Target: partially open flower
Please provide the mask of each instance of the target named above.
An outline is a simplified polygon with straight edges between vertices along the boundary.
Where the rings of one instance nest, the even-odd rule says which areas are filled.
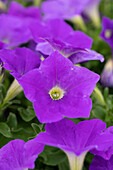
[[[93,22],[96,27],[99,27],[100,25],[100,20],[99,9],[99,5],[101,1],[102,0],[89,0],[86,6],[85,7],[84,12]]]
[[[101,82],[104,87],[113,87],[113,60],[111,59],[109,60],[108,61],[105,66],[102,72],[101,77]]]
[[[80,31],[73,31],[73,29],[66,23],[60,19],[52,19],[45,23],[35,23],[30,26],[31,31],[33,35],[34,41],[38,43],[36,47],[36,50],[42,54],[47,57],[48,56],[54,51],[56,50],[60,52],[61,54],[70,59],[73,63],[73,64],[77,64],[83,62],[85,62],[91,60],[99,60],[103,63],[104,59],[102,55],[92,50],[90,50],[92,45],[92,39],[84,33]],[[59,24],[59,29],[57,29],[57,27]]]
[[[76,15],[80,15],[82,11],[83,11],[85,7],[88,2],[88,0],[82,0],[84,1],[76,0],[53,0],[55,1],[51,0],[47,0],[49,1],[44,1],[42,4],[41,8],[43,13],[45,14],[44,16],[46,20],[53,18],[58,18],[72,20],[70,19]]]

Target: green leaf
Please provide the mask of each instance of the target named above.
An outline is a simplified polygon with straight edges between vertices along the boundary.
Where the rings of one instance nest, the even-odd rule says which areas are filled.
[[[0,109],[3,110],[4,110],[8,107],[10,106],[11,108],[15,108],[13,107],[17,108],[17,106],[12,104],[20,104],[20,101],[18,100],[12,100],[10,101],[6,102],[8,103],[3,103],[0,105]]]
[[[102,106],[97,106],[93,109],[94,115],[96,118],[104,120],[106,115],[107,110],[106,112],[105,108],[101,107]]]
[[[39,124],[39,125],[35,123],[32,123],[31,125],[36,134],[36,135],[42,131],[43,131],[44,125],[45,124]]]
[[[8,117],[7,120],[7,124],[8,124],[10,128],[15,129],[17,126],[17,120],[16,115],[10,112]]]
[[[54,166],[57,165],[66,159],[66,155],[63,151],[58,148],[53,147],[49,146],[45,146],[45,147],[44,151],[40,154],[40,157],[44,158],[42,160],[44,161],[42,162],[48,165]]]
[[[35,123],[32,123],[31,125],[36,134],[40,133],[41,129],[39,125]]]
[[[31,120],[36,116],[33,108],[32,107],[28,107],[26,110],[23,108],[18,108],[18,110],[22,119],[27,122],[31,121]]]
[[[104,90],[104,100],[107,101],[107,99],[109,92],[109,88],[106,87]]]
[[[1,134],[0,135],[0,148],[1,148],[5,145],[12,140],[12,138],[8,138],[4,136]]]
[[[6,93],[5,91],[5,87],[1,84],[0,85],[0,103],[2,103]]]
[[[9,127],[6,123],[2,122],[0,124],[0,133],[4,136],[8,138],[11,138],[12,136],[12,135]]]
[[[33,132],[32,128],[28,128],[30,127],[27,128],[23,129],[25,128],[20,128],[16,130],[13,130],[12,133],[14,139],[21,139],[27,142],[28,140],[28,138],[33,137],[35,136],[34,131]]]
[[[68,159],[66,157],[58,166],[59,170],[69,170],[69,166]]]

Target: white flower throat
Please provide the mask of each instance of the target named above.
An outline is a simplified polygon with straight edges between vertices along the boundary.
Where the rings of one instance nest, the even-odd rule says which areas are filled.
[[[50,97],[54,100],[61,100],[59,99],[63,98],[65,91],[59,87],[56,86],[54,87],[49,91]]]

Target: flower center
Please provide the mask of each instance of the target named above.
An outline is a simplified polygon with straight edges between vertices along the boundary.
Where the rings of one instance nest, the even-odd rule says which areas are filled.
[[[112,33],[113,32],[109,29],[108,28],[105,32],[105,36],[106,38],[110,38]]]
[[[54,87],[49,91],[50,97],[54,100],[58,100],[62,98],[63,98],[65,92],[63,92],[65,91],[60,88],[56,86]]]

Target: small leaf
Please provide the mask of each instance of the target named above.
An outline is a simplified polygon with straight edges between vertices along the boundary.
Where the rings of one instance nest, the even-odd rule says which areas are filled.
[[[9,113],[9,115],[7,119],[7,123],[11,129],[12,127],[14,130],[17,126],[17,119],[15,114],[11,113]]]
[[[0,135],[0,148],[1,148],[5,145],[12,140],[12,138],[8,138],[4,136],[1,134]]]
[[[96,118],[104,120],[106,115],[106,111],[105,108],[104,108],[100,106],[96,106],[93,110],[94,114]]]
[[[12,136],[12,135],[9,127],[6,123],[2,122],[0,124],[0,133],[4,136],[8,138],[11,138]]]
[[[32,123],[31,125],[36,134],[40,133],[41,129],[39,125],[35,123]]]
[[[26,129],[22,128],[18,128],[20,129],[14,130],[12,132],[13,138],[16,139],[21,139],[25,141],[29,140],[28,139],[28,138],[33,137],[35,136],[34,131],[33,132],[32,128],[24,128]]]
[[[66,154],[61,150],[58,148],[53,147],[49,146],[45,146],[45,147],[44,151],[40,154],[40,157],[44,158],[42,159],[43,163],[47,164],[48,165],[54,166],[57,165],[63,161],[67,158]]]
[[[104,90],[104,100],[107,101],[107,99],[109,92],[109,88],[106,87]]]
[[[58,166],[59,170],[69,170],[69,166],[68,159],[66,157]]]
[[[36,116],[34,111],[33,108],[29,107],[25,110],[24,108],[18,108],[18,110],[22,119],[27,122],[31,121],[35,116]]]
[[[6,93],[5,90],[4,86],[1,84],[0,85],[0,103],[2,103]]]
[[[3,95],[5,98],[6,93],[5,88],[3,84],[0,84],[0,91]]]

